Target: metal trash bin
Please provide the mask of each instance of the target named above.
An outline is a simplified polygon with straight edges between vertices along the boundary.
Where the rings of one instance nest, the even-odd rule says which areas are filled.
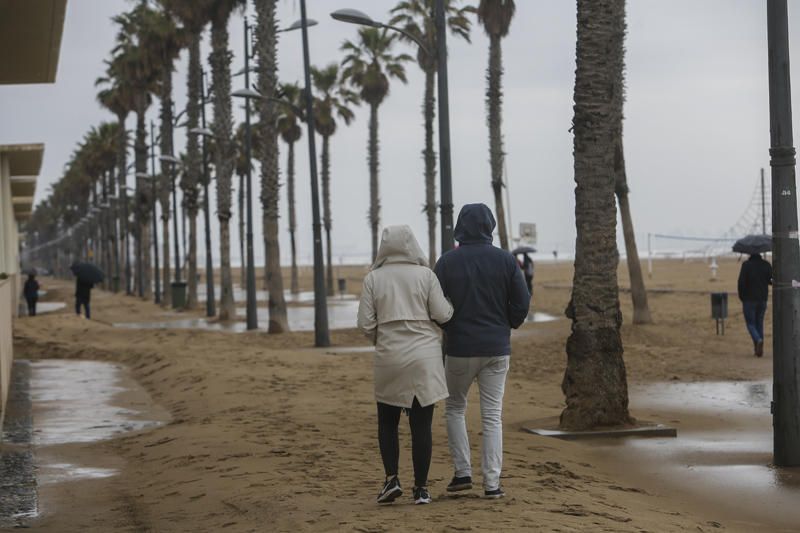
[[[186,292],[187,282],[171,282],[172,309],[182,309],[186,304]]]
[[[344,295],[346,292],[346,288],[347,282],[346,278],[338,278],[338,290],[340,294],[340,295]]]
[[[716,329],[718,336],[720,333],[724,335],[725,320],[728,316],[728,292],[718,292],[716,293],[711,293],[711,311],[712,317],[716,322]]]

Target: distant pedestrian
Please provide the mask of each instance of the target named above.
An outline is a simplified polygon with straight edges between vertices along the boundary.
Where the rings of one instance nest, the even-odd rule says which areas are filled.
[[[83,306],[86,318],[91,319],[90,305],[91,295],[91,291],[93,287],[93,284],[82,280],[79,277],[76,282],[75,303],[75,312],[79,317],[81,314],[81,306]]]
[[[384,486],[377,498],[378,503],[390,503],[403,494],[398,475],[399,451],[398,426],[402,409],[408,414],[412,441],[412,455],[415,483],[413,495],[415,504],[427,504],[432,501],[427,485],[432,453],[432,422],[435,403],[448,396],[441,351],[439,326],[449,321],[454,310],[444,296],[436,276],[428,267],[425,257],[409,226],[389,226],[384,229],[376,260],[369,274],[365,277],[358,312],[358,327],[375,345],[374,374],[378,421],[378,439],[385,472]]]
[[[482,427],[482,464],[484,496],[488,498],[501,498],[505,494],[500,484],[503,451],[502,432],[502,407],[505,383],[510,363],[510,332],[524,322],[529,310],[530,298],[522,271],[510,253],[492,245],[495,220],[490,209],[485,204],[470,204],[463,207],[458,217],[454,235],[461,246],[444,254],[437,263],[435,269],[444,293],[454,306],[453,318],[445,325],[446,339],[446,361],[445,370],[449,394],[445,413],[449,445],[455,471],[447,492],[472,489],[472,470],[465,416],[468,392],[474,380],[478,381]]]
[[[755,356],[759,357],[763,356],[764,332],[764,319],[766,311],[769,292],[769,287],[772,283],[772,268],[769,262],[765,261],[760,254],[756,253],[750,255],[749,259],[742,264],[738,280],[738,294],[743,306],[743,312],[748,332],[753,340]]]
[[[36,316],[36,307],[38,299],[38,294],[40,287],[40,285],[36,279],[35,273],[29,273],[26,281],[24,285],[23,293],[27,303],[28,313],[29,316]]]

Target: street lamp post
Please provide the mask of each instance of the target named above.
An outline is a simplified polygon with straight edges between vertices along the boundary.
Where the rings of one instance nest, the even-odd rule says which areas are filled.
[[[774,462],[776,466],[800,466],[800,356],[800,316],[800,290],[794,285],[800,278],[800,246],[798,242],[798,228],[795,171],[795,149],[793,145],[790,78],[787,0],[767,0],[769,96],[772,181],[773,253],[773,398],[772,407],[774,434]]]
[[[211,240],[210,217],[209,181],[207,151],[206,146],[206,138],[213,138],[213,132],[206,127],[205,105],[207,96],[205,90],[205,73],[203,72],[201,78],[201,128],[197,128],[189,130],[189,134],[198,135],[202,135],[203,181],[204,207],[205,239],[206,255],[206,316],[211,317],[216,316],[215,303],[215,293],[213,269]]]
[[[170,164],[170,172],[173,208],[173,215],[174,250],[175,257],[174,259],[175,267],[174,280],[177,284],[181,282],[180,261],[180,251],[178,227],[178,221],[176,181],[176,167],[180,161],[174,156],[170,154],[164,154],[159,157],[160,160]]]
[[[437,51],[429,50],[421,40],[400,28],[374,20],[363,12],[353,9],[341,9],[331,13],[331,17],[339,21],[377,28],[389,29],[401,33],[416,43],[424,52],[430,56],[436,55],[437,66],[439,139],[441,238],[442,254],[454,248],[452,180],[450,145],[449,102],[446,38],[446,17],[444,0],[435,0],[434,13],[437,47]]]
[[[245,89],[233,92],[232,96],[245,98],[245,116],[246,120],[245,131],[245,155],[247,163],[246,180],[246,253],[247,257],[246,274],[246,314],[247,330],[257,329],[258,325],[255,285],[255,271],[253,245],[252,194],[251,134],[250,113],[250,99],[254,97],[252,93],[256,93],[250,89],[249,76],[250,71],[249,60],[249,23],[247,17],[244,17],[244,45],[245,65],[244,69],[245,83]]]

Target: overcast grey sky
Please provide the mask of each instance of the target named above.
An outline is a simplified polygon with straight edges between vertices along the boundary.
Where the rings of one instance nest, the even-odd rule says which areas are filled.
[[[761,167],[768,168],[769,141],[765,2],[754,0],[632,0],[628,2],[627,87],[625,146],[634,220],[642,251],[647,232],[715,236],[725,232],[748,207]],[[563,0],[517,0],[517,13],[503,46],[505,73],[504,133],[514,230],[521,221],[538,223],[540,251],[572,252],[575,244],[571,124],[575,42],[575,1]],[[92,125],[114,118],[96,105],[94,80],[102,74],[116,31],[109,17],[131,7],[125,0],[69,0],[57,80],[53,85],[0,87],[0,143],[44,142],[47,147],[36,199],[44,198],[76,144]],[[393,81],[389,97],[380,110],[382,224],[410,223],[423,247],[427,244],[423,213],[422,104],[423,78],[415,63],[410,63],[407,86]],[[475,21],[471,45],[450,37],[450,71],[452,153],[456,210],[468,201],[492,204],[484,99],[488,41]],[[333,234],[335,257],[363,257],[369,255],[368,178],[366,155],[368,109],[361,107],[352,126],[340,128],[332,140]],[[310,30],[312,63],[321,65],[340,60],[339,44],[355,35],[357,27],[332,21],[327,13],[341,7],[355,7],[380,20],[396,2],[392,0],[308,0],[309,16],[321,22]],[[298,248],[301,261],[311,261],[311,226],[306,134],[297,145]],[[300,33],[281,33],[279,48],[280,77],[284,81],[302,81]],[[240,14],[230,20],[235,69],[241,68],[242,19]],[[176,105],[185,106],[186,54],[179,59],[174,80]],[[800,11],[789,9],[793,57],[800,58]],[[300,17],[297,0],[279,1],[279,17],[285,26]],[[283,261],[288,260],[288,241],[282,240]],[[175,146],[184,146],[185,138],[179,132]],[[157,117],[157,103],[149,111],[154,121]],[[285,170],[285,149],[281,156],[281,171]],[[795,77],[800,76],[800,64],[795,64]],[[256,238],[257,256],[262,250]],[[280,204],[285,213],[285,194]],[[207,58],[207,35],[203,55]]]

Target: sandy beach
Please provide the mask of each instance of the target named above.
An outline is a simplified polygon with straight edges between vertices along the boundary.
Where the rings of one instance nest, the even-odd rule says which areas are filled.
[[[395,505],[380,507],[373,502],[383,477],[376,437],[376,411],[372,393],[372,358],[356,329],[332,331],[333,349],[314,349],[311,331],[269,336],[263,332],[233,333],[175,329],[137,330],[111,327],[111,323],[165,319],[164,311],[149,302],[95,290],[92,322],[76,317],[67,310],[16,321],[15,354],[18,359],[80,359],[123,363],[158,405],[168,412],[168,422],[159,427],[93,443],[46,447],[38,452],[68,458],[74,462],[113,464],[120,474],[106,478],[63,483],[43,488],[41,515],[29,524],[37,531],[614,531],[792,531],[786,515],[764,519],[733,502],[726,507],[650,475],[632,455],[631,461],[594,449],[593,443],[563,441],[524,433],[520,428],[530,420],[558,415],[564,402],[560,389],[566,359],[564,347],[571,323],[561,316],[570,296],[571,263],[537,264],[534,309],[560,318],[549,322],[527,323],[513,334],[513,355],[505,401],[505,461],[502,482],[509,496],[499,501],[483,500],[478,489],[454,498],[443,490],[452,475],[441,405],[434,417],[434,449],[430,480],[433,505],[415,507],[406,495]],[[735,295],[730,296],[731,315],[725,336],[717,336],[710,315],[709,291],[735,291],[739,263],[734,259],[721,260],[718,280],[711,282],[705,261],[662,260],[655,263],[653,278],[647,280],[655,325],[632,327],[629,295],[622,291],[623,337],[633,416],[677,427],[678,435],[708,421],[657,407],[638,408],[635,399],[656,385],[673,383],[763,381],[773,372],[770,347],[762,358],[754,358]],[[475,468],[479,484],[479,418],[476,388],[472,388],[468,420]],[[401,480],[409,490],[412,483],[408,427],[404,419],[401,423]],[[48,301],[70,301],[70,284],[44,278]],[[347,268],[348,290],[357,295],[363,266]],[[620,286],[628,286],[625,265],[620,264]],[[768,464],[770,455],[755,459]]]

